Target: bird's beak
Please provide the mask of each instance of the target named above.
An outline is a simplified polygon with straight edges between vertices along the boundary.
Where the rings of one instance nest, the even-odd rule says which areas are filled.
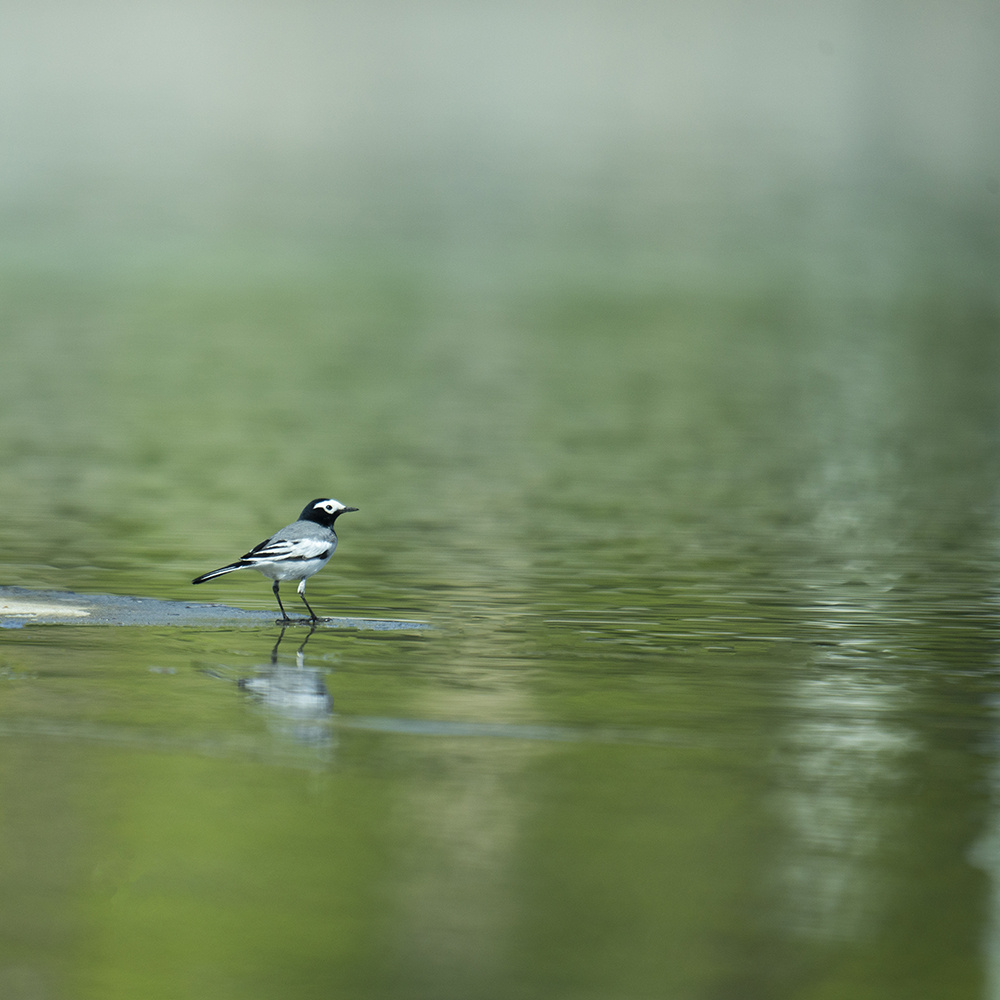
[[[345,507],[341,512],[341,513],[348,512],[356,512],[360,509],[356,507]]]

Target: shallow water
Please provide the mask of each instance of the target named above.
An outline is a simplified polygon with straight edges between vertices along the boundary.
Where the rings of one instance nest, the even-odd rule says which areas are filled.
[[[371,337],[341,329],[340,305],[307,288],[255,291],[267,312],[229,328],[245,293],[60,285],[52,303],[28,286],[7,296],[19,306],[11,371],[45,384],[18,397],[30,414],[8,432],[3,539],[8,583],[271,607],[263,578],[232,576],[195,595],[187,581],[257,541],[314,495],[329,493],[362,509],[340,523],[340,550],[309,591],[322,613],[427,619],[431,632],[392,633],[29,625],[0,634],[4,984],[12,996],[760,996],[974,996],[990,991],[996,873],[996,760],[995,329],[956,322],[946,353],[911,319],[886,325],[877,344],[861,343],[850,326],[813,335],[795,323],[766,329],[739,309],[653,298],[637,313],[627,295],[606,297],[595,329],[580,332],[567,317],[594,310],[593,297],[566,290],[552,303],[514,294],[476,318],[479,334],[449,332],[449,297],[422,302],[420,336],[390,331],[413,322],[409,308],[368,302]],[[61,348],[41,355],[26,336],[38,323],[62,332]],[[310,366],[285,363],[291,341]]]
[[[951,1000],[1000,997],[1000,549],[997,542],[1000,420],[995,161],[978,117],[967,149],[960,117],[901,111],[892,78],[917,22],[905,4],[856,29],[818,8],[801,22],[772,4],[720,41],[713,11],[591,5],[564,51],[549,52],[564,13],[544,3],[522,23],[433,3],[412,12],[341,4],[335,33],[317,7],[139,5],[128,18],[57,2],[62,18],[17,11],[8,48],[19,86],[0,91],[0,110],[18,138],[0,199],[0,585],[276,609],[267,580],[237,573],[193,589],[190,579],[236,557],[322,495],[361,508],[338,522],[340,548],[307,592],[320,615],[427,621],[431,629],[392,631],[30,624],[0,629],[0,996],[15,998],[537,1000]],[[991,58],[955,58],[987,36],[949,8],[949,39],[899,78],[937,80],[958,106],[996,117]],[[740,73],[745,114],[700,74],[705,65]],[[455,51],[484,58],[480,77]],[[903,121],[945,133],[910,136]]]

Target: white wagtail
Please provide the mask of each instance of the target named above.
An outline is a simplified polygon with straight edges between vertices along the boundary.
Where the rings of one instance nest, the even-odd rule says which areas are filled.
[[[281,601],[278,582],[285,580],[298,580],[297,593],[309,611],[311,622],[319,621],[304,595],[306,580],[323,568],[332,556],[338,543],[333,524],[341,513],[358,511],[356,507],[345,506],[335,499],[315,499],[304,508],[297,521],[284,527],[252,549],[235,562],[198,577],[191,583],[199,584],[242,568],[254,568],[273,581],[272,588],[281,610],[283,623],[290,621]]]

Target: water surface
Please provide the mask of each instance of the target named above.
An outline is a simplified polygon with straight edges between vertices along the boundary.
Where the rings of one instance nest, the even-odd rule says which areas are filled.
[[[2,633],[5,975],[13,995],[108,996],[511,996],[905,996],[982,996],[993,930],[997,555],[994,540],[994,330],[956,322],[947,352],[911,317],[889,323],[872,346],[849,324],[817,333],[794,320],[662,297],[514,295],[473,334],[452,330],[447,297],[365,306],[376,335],[359,336],[325,292],[277,287],[253,292],[264,312],[243,313],[245,292],[63,284],[51,302],[30,286],[11,291],[21,412],[7,436],[5,575],[14,584],[191,599],[190,578],[252,545],[314,495],[329,493],[362,509],[341,531],[341,549],[309,591],[324,613],[428,619],[432,632],[392,633],[29,625]],[[273,599],[263,578],[230,576],[208,598],[266,609]],[[40,354],[27,337],[37,323],[57,331],[62,349]],[[421,336],[396,332],[418,312]]]

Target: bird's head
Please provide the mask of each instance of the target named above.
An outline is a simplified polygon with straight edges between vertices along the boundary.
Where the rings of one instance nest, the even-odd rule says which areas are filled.
[[[334,498],[312,500],[303,510],[299,519],[315,522],[325,526],[331,527],[339,515],[346,512],[355,512],[358,508],[344,505]]]

